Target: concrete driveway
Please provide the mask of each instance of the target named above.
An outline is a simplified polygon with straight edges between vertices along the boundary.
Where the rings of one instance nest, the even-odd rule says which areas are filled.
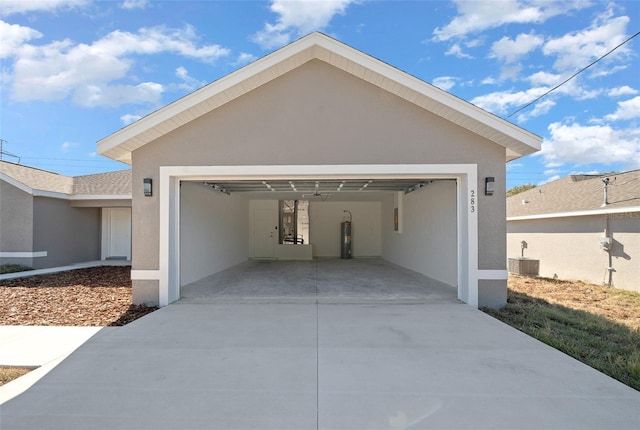
[[[229,288],[219,302],[206,295],[203,283],[186,293],[184,299],[124,327],[104,328],[24,394],[0,406],[0,429],[410,429],[435,428],[458,429],[640,429],[640,393],[448,296],[409,303],[406,297],[416,292],[398,293],[405,298],[394,305],[383,285],[379,303],[367,296],[358,304],[355,293],[336,287],[339,281],[323,274],[322,261],[296,267],[314,272],[318,300],[307,303],[307,294],[294,293],[296,282],[285,282],[277,265],[255,265],[269,294],[239,297],[234,301]],[[250,291],[249,280],[256,281],[249,266],[242,266],[248,283],[243,284],[241,271],[224,273],[209,281],[214,296],[226,288],[216,282],[227,276],[227,284]],[[320,303],[320,292],[335,288],[350,299],[340,304],[335,293],[329,303]],[[396,289],[402,289],[397,277],[417,278],[415,273],[387,266]],[[279,303],[274,284],[285,283],[289,303]],[[356,279],[365,280],[358,262]],[[426,289],[431,281],[423,277]],[[371,276],[374,285],[380,277]]]

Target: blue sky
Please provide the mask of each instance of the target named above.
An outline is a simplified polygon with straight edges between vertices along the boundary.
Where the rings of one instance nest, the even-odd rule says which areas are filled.
[[[21,163],[69,175],[83,175],[128,167],[96,155],[96,142],[131,122],[312,31],[320,31],[504,118],[640,31],[640,1],[523,0],[485,1],[369,1],[365,0],[289,1],[178,1],[0,0],[0,56],[1,60],[0,137],[5,141],[4,150],[21,157]],[[511,121],[544,138],[541,152],[509,163],[507,188],[528,182],[537,184],[570,174],[640,169],[640,35],[537,103],[510,117]]]

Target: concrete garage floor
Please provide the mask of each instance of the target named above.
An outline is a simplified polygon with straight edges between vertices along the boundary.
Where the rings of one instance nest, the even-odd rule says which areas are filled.
[[[392,303],[396,304],[441,303],[458,302],[456,288],[393,264],[380,258],[346,260],[334,259],[318,259],[311,261],[291,261],[251,260],[188,285],[181,288],[181,302],[186,303],[215,303],[228,302],[239,303]]]
[[[456,294],[427,300],[414,282],[430,283],[428,279],[378,261],[329,262],[343,267],[345,277],[353,268],[354,290],[338,286],[349,283],[349,277],[338,281],[336,273],[320,270],[325,262],[319,260],[316,281],[309,282],[309,265],[286,262],[284,266],[299,270],[299,283],[281,281],[281,264],[257,262],[242,266],[247,270],[231,270],[207,281],[212,294],[205,294],[205,284],[198,283],[185,290],[185,298],[126,326],[103,329],[27,392],[0,407],[0,429],[425,429],[640,429],[640,393],[454,299]],[[367,284],[378,285],[380,302],[363,299],[364,304],[317,303],[309,300],[311,284],[315,282],[319,298],[333,287],[342,295],[356,301],[355,291]],[[387,302],[392,295],[417,298],[413,304]],[[234,301],[234,293],[254,291],[254,304],[241,296]],[[408,287],[406,292],[393,291],[384,278],[401,290],[405,274]],[[298,303],[277,303],[281,295]],[[286,292],[277,295],[275,285],[286,286]],[[264,292],[255,288],[265,284]]]

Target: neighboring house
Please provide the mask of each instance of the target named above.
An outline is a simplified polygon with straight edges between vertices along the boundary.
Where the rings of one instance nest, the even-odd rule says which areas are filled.
[[[474,306],[502,306],[506,301],[505,190],[505,162],[539,150],[541,138],[448,93],[324,35],[315,32],[204,87],[97,142],[100,154],[133,166],[132,278],[134,303],[157,303],[163,306],[180,298],[180,287],[251,258],[291,258],[340,257],[341,253],[341,222],[349,211],[352,217],[353,257],[380,257],[457,288],[459,299]],[[307,217],[289,239],[310,234],[303,244],[286,243],[282,230],[294,225],[290,202],[301,202]]]
[[[34,168],[0,160],[0,264],[22,264],[35,268],[46,268],[87,261],[112,258],[131,259],[131,170],[74,177],[70,177]]]
[[[525,257],[539,260],[539,275],[544,277],[580,280],[600,285],[607,285],[630,290],[640,291],[640,169],[628,172],[599,175],[572,175],[517,194],[507,199],[507,241],[508,257],[521,257],[522,240],[526,242]]]

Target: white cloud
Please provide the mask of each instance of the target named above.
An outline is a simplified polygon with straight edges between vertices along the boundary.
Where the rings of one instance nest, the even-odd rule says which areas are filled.
[[[243,52],[238,55],[236,61],[232,63],[234,64],[232,65],[239,66],[244,65],[254,61],[258,58],[252,54],[251,54]]]
[[[544,41],[542,37],[532,34],[520,34],[514,39],[504,37],[498,41],[493,43],[491,50],[491,56],[506,63],[512,63],[516,61],[524,55],[536,49],[542,45]]]
[[[607,95],[611,97],[617,97],[622,96],[633,95],[638,94],[638,90],[635,90],[635,89],[625,85],[620,87],[614,88],[608,91]]]
[[[476,97],[470,102],[482,108],[498,115],[502,115],[506,114],[510,111],[523,105],[530,102],[541,95],[548,90],[548,88],[541,87],[537,88],[533,88],[525,91],[518,91],[514,92],[504,91],[495,92]]]
[[[270,10],[279,16],[274,24],[266,23],[264,29],[254,34],[253,41],[265,49],[269,49],[282,46],[290,42],[293,38],[301,36],[314,31],[322,30],[328,26],[333,17],[337,14],[343,15],[350,4],[359,2],[359,0],[334,0],[312,1],[280,0],[272,0]]]
[[[481,84],[488,85],[494,85],[498,83],[498,80],[495,78],[490,76],[485,78],[481,81]]]
[[[557,103],[551,99],[544,99],[533,105],[533,109],[530,111],[523,111],[524,113],[519,114],[517,117],[519,123],[525,122],[529,119],[535,117],[541,116],[547,114]]]
[[[119,6],[123,9],[129,10],[138,9],[144,9],[147,5],[147,0],[126,0]]]
[[[191,92],[206,85],[207,81],[202,81],[192,77],[189,75],[187,69],[181,66],[176,69],[176,76],[183,81],[180,85],[179,83],[177,87],[188,92]]]
[[[434,79],[433,78],[432,84],[444,90],[444,91],[448,91],[456,85],[456,82],[460,79],[455,77],[449,76],[441,76],[443,77],[438,77]]]
[[[61,146],[61,152],[66,154],[71,149],[78,146],[78,144],[77,143],[65,141]]]
[[[142,118],[142,116],[141,115],[129,114],[125,114],[120,117],[120,119],[123,123],[125,126],[130,124]]]
[[[545,86],[552,87],[558,84],[568,77],[560,74],[555,74],[542,71],[541,72],[537,72],[525,78],[525,80],[530,82],[533,85],[540,85]]]
[[[24,44],[18,47],[12,48],[12,55],[15,60],[11,77],[12,90],[11,95],[17,101],[42,100],[59,100],[70,97],[77,103],[87,106],[96,106],[101,105],[114,106],[130,103],[144,103],[157,102],[164,88],[159,84],[150,82],[112,85],[113,81],[125,79],[129,75],[134,63],[134,55],[148,55],[169,53],[210,63],[229,54],[228,50],[217,45],[197,45],[198,38],[192,27],[188,26],[182,29],[168,29],[164,27],[143,28],[136,33],[115,31],[90,44],[76,43],[70,40],[55,41],[45,45]]]
[[[164,91],[164,87],[160,84],[152,82],[146,82],[136,85],[86,85],[78,89],[74,93],[73,100],[76,104],[87,107],[104,106],[115,107],[128,104],[153,103],[157,103],[161,101],[161,96]]]
[[[540,186],[553,181],[560,179],[561,176],[556,174],[544,180],[539,182],[537,185]]]
[[[0,16],[7,16],[13,14],[40,12],[53,12],[64,9],[70,9],[88,4],[90,0],[2,0],[0,7]]]
[[[618,106],[616,111],[612,114],[606,115],[605,118],[609,120],[626,120],[636,118],[640,118],[640,95],[633,98],[625,101],[621,101],[617,103]]]
[[[614,163],[625,163],[626,168],[640,168],[640,129],[615,129],[608,125],[601,125],[585,126],[577,123],[567,124],[556,122],[549,126],[550,137],[543,140],[541,151],[535,155],[542,156],[548,167],[556,167],[564,164],[585,165],[596,163],[608,165]]]
[[[578,32],[565,34],[561,37],[547,41],[542,50],[545,55],[557,57],[552,67],[561,72],[570,71],[574,72],[590,63],[605,54],[626,39],[625,33],[629,18],[625,16],[610,18],[608,16],[599,18],[587,29]],[[623,46],[604,61],[610,61],[629,52],[629,49]]]
[[[454,56],[458,58],[472,59],[473,58],[471,55],[467,54],[464,52],[459,44],[455,43],[445,52],[445,55],[450,56]]]
[[[435,41],[445,41],[455,38],[461,38],[469,34],[478,32],[512,23],[535,23],[539,24],[554,16],[567,13],[572,10],[576,10],[588,6],[588,1],[548,0],[544,1],[534,0],[471,1],[466,0],[455,0],[458,14],[453,20],[443,27],[436,28],[433,33]]]
[[[16,24],[10,24],[0,20],[0,40],[2,41],[0,44],[0,58],[7,58],[16,55],[19,49],[24,43],[32,40],[41,38],[44,35],[36,30],[29,27],[23,26]]]

